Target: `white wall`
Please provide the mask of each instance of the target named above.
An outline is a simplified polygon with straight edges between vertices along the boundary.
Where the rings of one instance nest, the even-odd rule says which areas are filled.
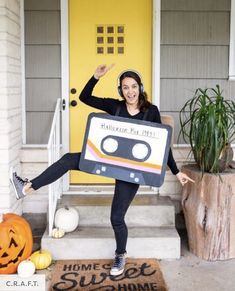
[[[22,111],[21,104],[21,29],[20,25],[21,21],[20,16],[20,0],[0,0],[0,212],[12,212],[21,213],[22,209],[21,202],[17,201],[16,199],[9,181],[9,170],[11,166],[17,167],[18,172],[20,169],[19,152],[22,143],[21,112]]]

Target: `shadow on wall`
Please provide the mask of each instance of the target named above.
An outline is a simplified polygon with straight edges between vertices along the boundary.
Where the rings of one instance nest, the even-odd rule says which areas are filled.
[[[41,247],[41,239],[46,229],[47,225],[47,214],[45,213],[25,213],[21,216],[27,220],[31,227],[32,232],[33,236],[33,252],[39,250]]]

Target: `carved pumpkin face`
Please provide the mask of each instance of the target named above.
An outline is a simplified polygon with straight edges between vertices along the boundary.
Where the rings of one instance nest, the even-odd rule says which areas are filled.
[[[31,229],[29,225],[26,220],[18,215],[11,213],[1,215],[2,219],[0,222],[0,274],[10,274],[15,273],[20,262],[26,259],[30,256],[32,252],[33,240]]]

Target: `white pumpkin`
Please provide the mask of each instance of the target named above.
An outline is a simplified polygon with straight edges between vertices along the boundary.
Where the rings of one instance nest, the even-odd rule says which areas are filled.
[[[35,266],[33,262],[29,260],[24,260],[21,262],[20,263],[17,268],[17,272],[20,277],[24,278],[32,276],[35,272],[36,267]]]
[[[66,232],[70,232],[74,231],[77,227],[79,222],[79,214],[76,208],[72,207],[64,206],[66,207],[61,208],[56,211],[55,218],[55,224],[56,228],[58,228],[62,229]]]
[[[52,231],[52,237],[55,238],[61,238],[65,235],[65,231],[63,229],[59,228],[54,228]]]

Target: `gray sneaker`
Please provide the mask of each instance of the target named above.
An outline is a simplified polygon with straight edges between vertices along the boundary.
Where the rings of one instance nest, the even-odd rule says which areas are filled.
[[[16,172],[13,172],[11,175],[10,179],[12,183],[13,187],[15,191],[16,198],[19,199],[20,199],[26,196],[26,195],[23,191],[23,187],[27,184],[28,180],[28,179],[23,180],[23,179],[16,174]]]
[[[125,264],[125,254],[116,254],[114,259],[113,264],[110,271],[110,275],[115,276],[120,275],[124,272]]]

